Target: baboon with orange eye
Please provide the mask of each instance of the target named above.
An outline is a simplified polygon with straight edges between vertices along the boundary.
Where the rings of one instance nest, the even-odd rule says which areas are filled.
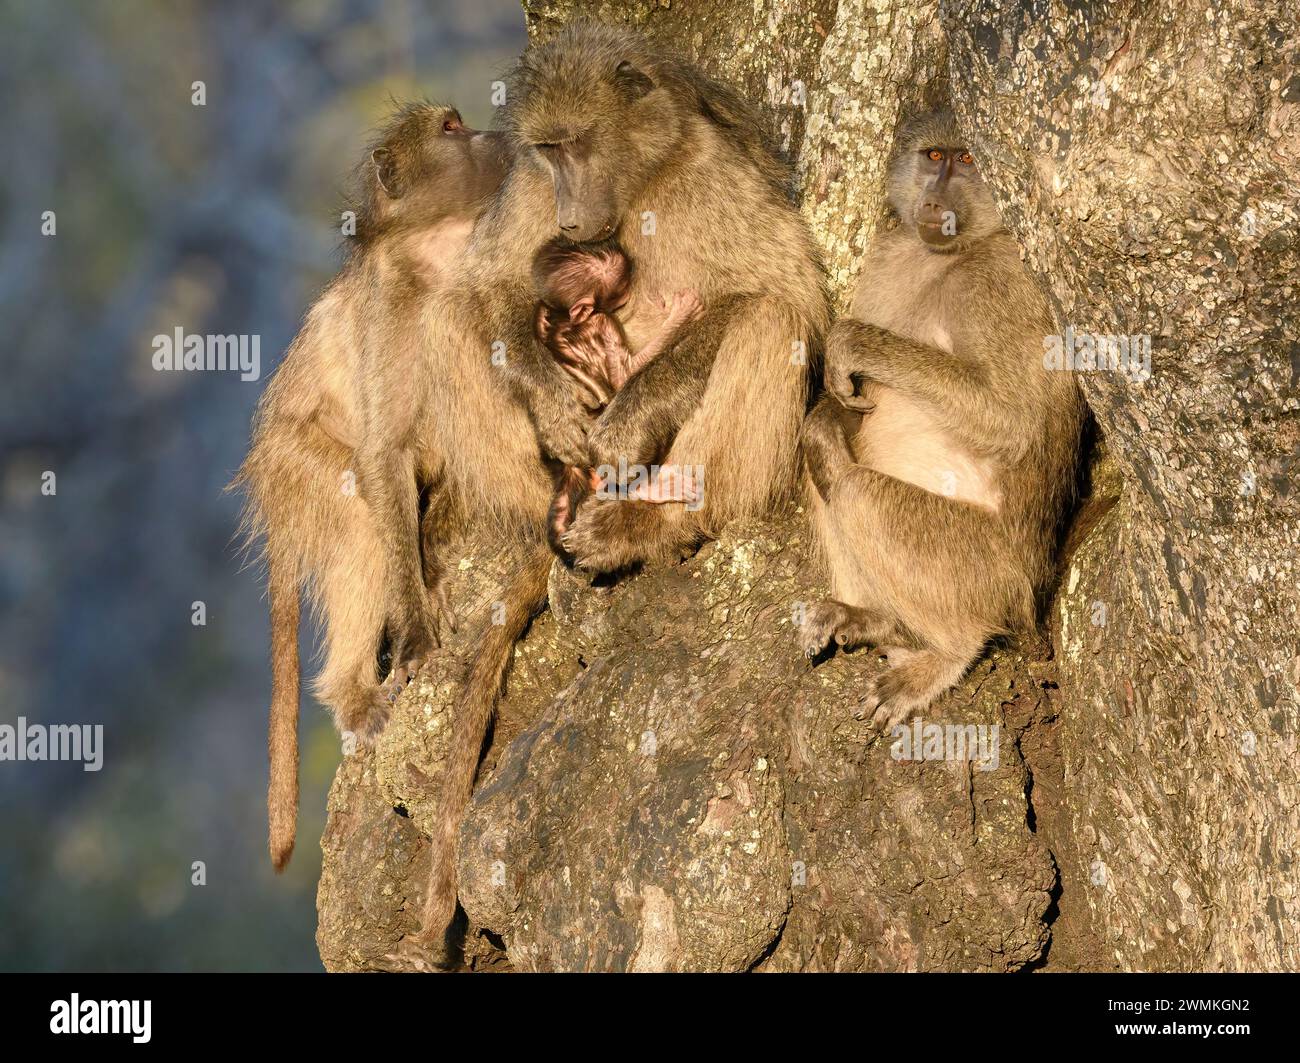
[[[806,410],[808,366],[828,322],[828,305],[811,233],[789,197],[790,175],[774,156],[748,103],[689,64],[623,29],[576,23],[526,52],[509,86],[504,122],[517,158],[466,252],[465,287],[429,318],[449,366],[458,350],[478,352],[476,362],[457,363],[461,378],[472,381],[471,398],[430,412],[441,424],[488,423],[468,411],[508,395],[527,418],[529,440],[520,438],[513,410],[502,410],[487,460],[456,463],[448,472],[487,509],[511,480],[511,514],[528,512],[523,493],[546,496],[531,512],[540,549],[506,596],[506,624],[487,628],[462,697],[444,779],[423,928],[402,945],[406,951],[440,950],[456,905],[456,839],[494,707],[518,635],[545,599],[550,556],[543,539],[553,493],[546,460],[570,467],[703,467],[708,478],[698,507],[594,497],[585,500],[563,539],[566,551],[587,571],[612,571],[691,548],[731,519],[760,514],[789,493],[796,479],[799,428]],[[617,391],[592,422],[598,403],[536,336],[532,262],[538,248],[558,235],[579,244],[615,238],[636,264],[628,301],[616,314],[630,350],[642,350],[666,323],[660,294],[694,290],[705,309]],[[494,372],[495,396],[481,383]]]
[[[539,299],[535,317],[535,333],[561,364],[589,394],[598,413],[626,381],[671,344],[685,324],[699,317],[703,309],[697,294],[688,289],[659,300],[664,314],[663,326],[639,352],[631,352],[615,313],[628,303],[633,267],[623,250],[611,241],[582,246],[558,238],[543,246],[533,262],[533,276]],[[557,493],[548,518],[548,540],[557,553],[563,553],[561,540],[582,500],[603,486],[595,469],[565,466],[557,476]],[[628,498],[655,503],[700,501],[698,487],[671,473],[633,487]]]
[[[305,587],[325,626],[324,664],[314,684],[315,694],[333,712],[337,726],[365,746],[387,721],[391,691],[381,690],[376,660],[387,630],[399,672],[425,645],[408,633],[419,628],[425,641],[436,639],[439,614],[454,624],[433,539],[453,516],[434,476],[411,473],[395,486],[392,504],[415,512],[424,494],[426,541],[413,605],[389,600],[386,564],[378,524],[361,496],[366,485],[358,470],[357,451],[374,434],[373,421],[400,413],[424,384],[419,308],[446,281],[479,213],[502,180],[508,156],[502,135],[468,129],[454,108],[432,104],[407,105],[386,127],[358,173],[361,190],[347,263],[314,304],[259,402],[248,456],[233,484],[247,491],[243,529],[250,543],[264,539],[268,570],[272,652],[269,809],[271,858],[280,871],[293,853],[297,806],[298,632],[301,590]]]
[[[837,321],[826,339],[824,394],[804,424],[803,447],[818,532],[830,569],[833,597],[809,608],[798,636],[810,659],[830,645],[872,644],[888,656],[889,668],[868,690],[860,712],[887,726],[903,721],[956,683],[994,636],[1036,627],[1040,595],[1050,582],[1060,523],[1074,492],[1083,408],[1073,375],[1044,368],[1044,339],[1056,331],[1047,301],[1025,268],[950,114],[925,115],[905,130],[889,173],[889,198],[902,223],[870,251],[849,318]]]

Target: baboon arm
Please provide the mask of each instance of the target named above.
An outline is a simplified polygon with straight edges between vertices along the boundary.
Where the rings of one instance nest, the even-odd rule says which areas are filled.
[[[572,377],[556,360],[552,353],[542,346],[529,329],[512,328],[506,336],[505,379],[513,396],[530,413],[542,450],[566,465],[587,465],[587,432],[590,420]],[[522,312],[517,319],[526,320],[528,315]]]
[[[825,358],[825,386],[843,405],[856,410],[868,410],[871,404],[855,393],[855,384],[871,381],[900,392],[927,408],[946,429],[982,451],[999,451],[1021,434],[1012,430],[1023,413],[1007,400],[1023,393],[1013,382],[993,379],[998,358],[979,349],[979,341],[962,357],[902,337],[878,326],[850,318],[837,321],[828,335]]]
[[[806,469],[823,501],[829,501],[832,486],[843,471],[855,464],[850,441],[859,429],[863,415],[842,405],[830,396],[823,395],[805,421],[801,433],[801,445]]]
[[[666,324],[653,334],[649,341],[638,352],[626,354],[627,373],[630,376],[657,358],[668,349],[678,342],[690,322],[683,321],[675,324]]]
[[[432,648],[434,621],[425,590],[423,563],[420,554],[421,535],[413,453],[407,448],[381,448],[366,446],[357,451],[360,490],[376,527],[388,567],[386,594],[390,616],[395,624],[394,662],[420,657]]]
[[[649,465],[665,455],[683,424],[697,408],[704,393],[722,337],[736,304],[734,298],[707,309],[700,318],[652,340],[648,347],[659,345],[613,398],[589,434],[591,465],[619,467],[620,457],[630,465]],[[634,357],[639,363],[645,354],[645,349]]]

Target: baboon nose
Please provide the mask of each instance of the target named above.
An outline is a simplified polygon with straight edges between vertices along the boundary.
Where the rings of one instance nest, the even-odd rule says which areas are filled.
[[[570,224],[561,224],[560,226],[561,230],[567,233],[575,230],[579,227],[575,222]]]

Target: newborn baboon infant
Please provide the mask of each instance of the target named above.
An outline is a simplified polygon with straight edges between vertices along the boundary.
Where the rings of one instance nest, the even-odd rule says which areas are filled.
[[[587,392],[587,405],[598,413],[627,380],[673,343],[683,326],[701,316],[703,305],[695,290],[686,289],[658,302],[664,322],[639,352],[631,352],[616,313],[628,303],[634,266],[619,245],[611,240],[579,246],[559,237],[544,244],[533,260],[533,279],[540,299],[535,314],[535,333],[560,364]],[[558,540],[568,528],[583,497],[602,486],[597,470],[566,465],[557,476],[557,493],[548,517],[548,537],[557,552],[563,552]],[[699,502],[699,489],[674,469],[663,469],[652,482],[635,486],[628,494],[629,499],[651,502]]]

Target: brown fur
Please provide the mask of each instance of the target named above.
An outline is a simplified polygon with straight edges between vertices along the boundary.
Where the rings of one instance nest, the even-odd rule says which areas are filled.
[[[540,534],[552,498],[545,458],[570,467],[665,461],[703,465],[707,471],[703,508],[596,499],[584,504],[565,541],[588,569],[610,570],[694,543],[730,519],[763,511],[792,484],[799,425],[806,407],[807,363],[828,320],[826,301],[810,233],[787,197],[787,174],[766,146],[753,113],[734,93],[630,33],[602,26],[575,25],[526,53],[515,73],[505,120],[517,158],[500,193],[476,230],[465,258],[466,287],[428,316],[442,359],[473,350],[479,360],[465,369],[459,402],[427,410],[428,420],[450,419],[451,433],[493,423],[491,452],[447,464],[447,476],[484,511],[529,523]],[[593,427],[588,414],[594,403],[534,335],[533,255],[558,232],[579,243],[615,237],[636,263],[630,300],[618,315],[630,349],[640,351],[663,326],[666,311],[656,296],[692,288],[708,309],[613,396]],[[437,949],[456,909],[454,839],[471,792],[494,685],[479,689],[471,683],[453,741],[423,927],[407,949]],[[507,609],[530,615],[544,597],[542,552],[535,570],[523,575]],[[511,648],[503,631],[475,663],[475,674],[490,679],[503,673]],[[496,341],[505,352],[504,364],[494,367],[487,355]],[[656,235],[641,232],[645,211],[655,212]]]
[[[505,148],[498,136],[465,129],[454,109],[423,103],[407,107],[389,124],[362,169],[356,233],[346,266],[315,303],[258,405],[250,452],[234,483],[248,492],[243,527],[250,541],[264,539],[271,594],[273,684],[270,729],[270,852],[277,871],[284,867],[292,853],[297,809],[298,589],[305,584],[325,625],[324,665],[314,684],[315,694],[332,710],[338,727],[365,744],[387,720],[388,702],[376,676],[376,660],[385,631],[411,611],[388,598],[383,537],[364,496],[370,493],[359,457],[385,411],[405,406],[420,380],[419,306],[445,281],[479,211],[500,180]],[[420,615],[436,633],[436,616],[447,607],[436,556],[426,549],[420,572]],[[391,486],[388,504],[415,514],[419,488],[413,467]],[[432,530],[442,518],[434,512],[427,522]]]
[[[662,302],[666,314],[660,329],[639,352],[631,352],[615,313],[626,304],[631,288],[632,265],[617,244],[579,245],[556,239],[543,246],[534,259],[533,274],[539,300],[535,316],[535,333],[559,363],[589,394],[599,412],[628,379],[674,343],[684,326],[699,317],[703,309],[695,292],[682,290]],[[557,554],[565,555],[562,540],[580,504],[601,484],[595,469],[565,465],[557,475],[557,492],[547,519],[548,541]],[[669,485],[667,477],[660,477],[633,496],[649,502],[697,502],[699,496],[681,484]]]
[[[924,150],[933,147],[951,161],[965,148],[950,116],[936,115],[917,121],[905,136],[890,172],[890,199],[902,222],[872,248],[854,300],[853,317],[837,322],[826,340],[826,394],[806,421],[803,441],[814,514],[831,575],[832,598],[811,609],[799,637],[811,657],[830,644],[872,643],[885,649],[892,665],[863,701],[878,722],[897,723],[955,684],[993,636],[1035,627],[1036,599],[1050,580],[1058,529],[1074,487],[1083,408],[1073,376],[1043,368],[1044,338],[1056,330],[1045,298],[1025,269],[986,188],[971,163],[951,163],[944,181]],[[950,211],[958,230],[949,240],[930,230],[928,244],[917,227]]]

